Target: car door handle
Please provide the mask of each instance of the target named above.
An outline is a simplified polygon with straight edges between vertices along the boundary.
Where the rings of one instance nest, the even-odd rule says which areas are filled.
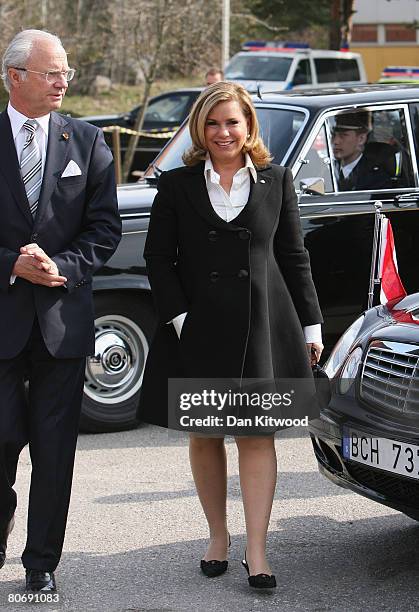
[[[419,201],[419,193],[413,192],[414,193],[399,194],[394,198],[395,206],[399,208],[406,208],[410,207],[417,206]]]

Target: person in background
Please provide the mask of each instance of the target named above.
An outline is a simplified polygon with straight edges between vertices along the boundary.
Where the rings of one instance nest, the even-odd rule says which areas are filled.
[[[304,246],[296,195],[291,170],[270,163],[271,157],[260,137],[257,116],[249,94],[241,85],[222,81],[209,86],[201,93],[192,110],[189,125],[193,145],[184,155],[185,166],[161,174],[152,210],[144,255],[158,315],[158,323],[145,368],[139,412],[141,420],[169,428],[168,378],[214,379],[265,379],[312,378],[311,366],[318,362],[322,349],[320,325],[322,318],[311,274],[308,254]],[[255,435],[235,435],[239,456],[239,470],[246,525],[247,547],[243,564],[248,572],[249,586],[256,588],[273,588],[277,584],[266,556],[266,540],[276,483],[277,469],[274,434],[263,435],[256,429]],[[210,541],[200,565],[202,572],[211,578],[227,571],[229,538],[226,509],[227,474],[224,436],[190,432],[190,461],[197,492],[209,526]]]
[[[23,30],[12,39],[3,56],[2,77],[10,98],[7,107],[0,115],[0,314],[0,529],[0,568],[5,564],[8,537],[13,527],[17,498],[14,490],[19,454],[28,441],[32,466],[26,544],[22,559],[26,572],[26,589],[30,591],[56,591],[54,572],[60,560],[66,526],[83,389],[86,356],[94,352],[94,324],[91,276],[113,255],[121,236],[121,221],[118,213],[113,158],[99,128],[57,113],[75,71],[68,65],[66,53],[58,37],[40,30]],[[76,581],[85,579],[82,570]],[[29,385],[26,399],[25,378]]]
[[[223,71],[219,68],[215,67],[212,67],[206,72],[205,77],[205,85],[208,86],[214,83],[222,81],[224,79],[224,75]]]
[[[394,187],[394,183],[392,179],[396,174],[396,161],[394,148],[385,143],[372,142],[367,144],[368,138],[372,128],[371,111],[360,111],[352,113],[343,113],[335,116],[335,124],[331,127],[332,139],[332,148],[334,159],[334,170],[339,191],[382,189],[390,189]]]

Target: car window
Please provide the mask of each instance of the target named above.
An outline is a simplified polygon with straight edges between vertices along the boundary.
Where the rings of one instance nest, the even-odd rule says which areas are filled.
[[[145,114],[144,121],[151,122],[169,122],[180,123],[183,119],[186,113],[189,102],[189,94],[172,94],[153,101],[149,104]]]
[[[317,74],[318,83],[342,82],[347,81],[360,81],[360,75],[357,61],[353,59],[323,58],[315,58],[314,61]]]
[[[305,113],[296,109],[272,108],[264,108],[258,107],[256,111],[259,121],[261,137],[273,156],[273,163],[281,164],[284,159],[290,152],[290,148],[303,125],[306,117]],[[184,165],[182,159],[182,155],[187,148],[191,146],[191,140],[187,124],[183,124],[185,125],[179,130],[170,142],[157,157],[154,163],[160,170],[165,171]],[[145,176],[153,176],[153,171],[151,167],[147,172]]]
[[[414,103],[410,105],[410,114],[413,132],[413,136],[415,145],[415,152],[416,158],[419,158],[419,103]]]
[[[236,80],[245,79],[263,81],[285,81],[287,77],[292,62],[292,58],[268,56],[261,55],[259,56],[238,56],[232,59],[225,72],[225,78],[228,80]]]
[[[303,163],[294,180],[294,185],[297,191],[301,191],[304,183],[309,183],[315,179],[322,179],[324,183],[325,193],[334,192],[331,164],[328,146],[325,126],[322,125],[315,138],[309,150],[305,156]]]
[[[346,59],[348,60],[341,59],[337,59],[338,71],[339,77],[338,81],[360,81],[361,79],[358,62],[354,59]]]
[[[362,109],[348,113],[340,113],[328,118],[326,124],[330,134],[331,145],[332,168],[335,175],[338,191],[394,189],[414,187],[414,178],[412,164],[412,158],[408,138],[404,110],[400,108],[374,110]]]
[[[257,113],[260,129],[262,139],[273,156],[273,162],[281,165],[281,163],[302,126],[305,117],[304,113],[296,110],[286,109],[258,108]]]
[[[310,62],[307,58],[299,61],[293,79],[293,85],[295,86],[308,84],[312,84],[312,78]]]

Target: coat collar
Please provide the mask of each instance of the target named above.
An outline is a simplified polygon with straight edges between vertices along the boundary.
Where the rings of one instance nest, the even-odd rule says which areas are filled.
[[[257,183],[251,182],[251,188],[248,202],[244,208],[237,217],[230,222],[227,222],[217,215],[212,206],[209,198],[204,175],[204,162],[202,161],[194,166],[186,168],[186,174],[190,180],[190,184],[187,190],[189,199],[191,203],[200,215],[210,224],[221,229],[235,231],[241,228],[261,205],[270,191],[271,186],[273,179],[272,166],[269,165],[262,169],[257,169]]]
[[[10,122],[7,111],[3,111],[0,115],[0,129],[1,157],[0,170],[9,187],[19,209],[30,226],[33,227],[33,219],[29,209],[29,205],[20,172],[19,162],[13,137]]]
[[[51,112],[49,127],[49,133],[46,160],[43,176],[43,181],[39,200],[37,213],[35,219],[35,228],[39,224],[45,211],[48,202],[64,169],[68,154],[68,143],[70,142],[72,134],[72,126],[68,118],[55,112]]]

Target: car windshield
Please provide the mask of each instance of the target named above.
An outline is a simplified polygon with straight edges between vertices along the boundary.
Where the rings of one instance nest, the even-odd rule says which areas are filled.
[[[186,108],[190,98],[189,94],[173,94],[163,96],[156,100],[150,102],[145,113],[144,122],[164,122],[168,123],[175,122],[179,122],[178,126],[186,114]]]
[[[279,164],[291,153],[290,148],[303,125],[306,115],[298,109],[272,108],[260,107],[256,109],[259,122],[261,135],[264,142],[273,156],[273,162]],[[185,150],[191,146],[191,140],[187,123],[185,123],[168,144],[155,159],[153,163],[147,170],[144,176],[146,178],[156,178],[161,171],[166,171],[183,165],[182,156]]]
[[[274,81],[285,81],[287,77],[292,60],[292,58],[284,57],[260,55],[261,56],[249,56],[243,55],[232,59],[225,72],[225,76],[226,80],[241,80]]]

